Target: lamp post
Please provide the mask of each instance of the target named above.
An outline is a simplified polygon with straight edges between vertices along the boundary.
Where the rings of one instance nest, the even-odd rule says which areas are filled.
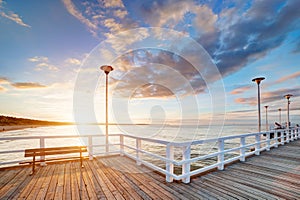
[[[261,120],[260,105],[260,85],[261,81],[265,79],[264,77],[260,77],[252,79],[252,81],[257,83],[258,89],[258,131],[261,132]]]
[[[104,65],[99,68],[104,71],[106,75],[106,144],[105,142],[106,148],[106,153],[110,152],[109,151],[109,147],[108,142],[109,144],[108,135],[108,75],[112,70],[113,72],[113,67],[108,65]]]
[[[266,131],[270,130],[268,128],[268,106],[264,106],[266,110]]]
[[[281,108],[278,109],[279,113],[279,122],[281,126]]]
[[[290,98],[291,97],[294,95],[288,94],[284,96],[287,100],[287,129],[289,129],[290,125],[289,112]]]

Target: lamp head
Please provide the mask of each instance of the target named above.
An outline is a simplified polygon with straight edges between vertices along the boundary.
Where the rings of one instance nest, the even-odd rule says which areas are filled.
[[[252,81],[257,83],[259,85],[261,81],[265,79],[264,77],[260,77],[252,79]]]
[[[99,68],[105,72],[105,74],[109,74],[112,70],[113,72],[113,67],[108,65],[104,65]]]
[[[284,96],[287,100],[289,100],[291,96],[292,98],[293,95],[292,94],[288,94]]]

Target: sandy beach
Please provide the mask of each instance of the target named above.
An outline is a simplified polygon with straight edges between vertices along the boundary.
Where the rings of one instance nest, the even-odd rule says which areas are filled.
[[[32,128],[41,127],[37,125],[14,125],[12,126],[0,126],[0,132],[10,131],[15,130],[19,130],[28,128]]]

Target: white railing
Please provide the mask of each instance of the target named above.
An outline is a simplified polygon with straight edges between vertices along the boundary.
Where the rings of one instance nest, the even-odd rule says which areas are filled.
[[[167,183],[176,180],[181,180],[185,183],[190,183],[190,177],[214,169],[223,170],[226,164],[236,161],[245,161],[246,158],[252,155],[259,155],[261,151],[268,151],[273,147],[277,147],[298,139],[300,138],[300,128],[292,128],[288,129],[274,130],[266,132],[237,135],[186,142],[172,142],[161,140],[134,136],[122,134],[117,134],[109,135],[109,137],[119,137],[115,142],[108,145],[118,147],[117,150],[106,152],[104,147],[102,152],[95,153],[93,149],[106,146],[105,144],[97,145],[93,144],[93,140],[97,137],[106,137],[103,135],[88,135],[50,136],[39,136],[17,137],[0,138],[0,140],[39,140],[40,147],[45,147],[45,141],[49,139],[68,138],[84,138],[87,142],[89,159],[93,159],[93,156],[101,154],[106,155],[119,154],[122,156],[126,156],[136,161],[138,165],[142,164],[152,169],[165,174]],[[14,150],[0,151],[0,155],[20,152],[24,152],[24,148],[19,150]],[[18,163],[24,160],[17,160],[13,161],[0,163],[1,165]]]

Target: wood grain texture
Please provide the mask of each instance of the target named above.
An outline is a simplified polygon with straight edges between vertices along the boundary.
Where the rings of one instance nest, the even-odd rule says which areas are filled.
[[[238,162],[228,166],[222,171],[214,171],[204,175],[192,178],[190,184],[185,184],[180,182],[166,183],[165,177],[150,169],[144,166],[139,166],[133,161],[125,157],[118,156],[112,157],[99,157],[91,161],[84,160],[84,168],[81,168],[79,161],[65,161],[47,165],[43,167],[38,165],[35,176],[29,176],[30,167],[23,167],[8,169],[0,169],[0,199],[72,199],[76,200],[83,199],[300,199],[300,139],[278,148],[262,152],[260,156],[255,156],[247,159],[246,162]]]

